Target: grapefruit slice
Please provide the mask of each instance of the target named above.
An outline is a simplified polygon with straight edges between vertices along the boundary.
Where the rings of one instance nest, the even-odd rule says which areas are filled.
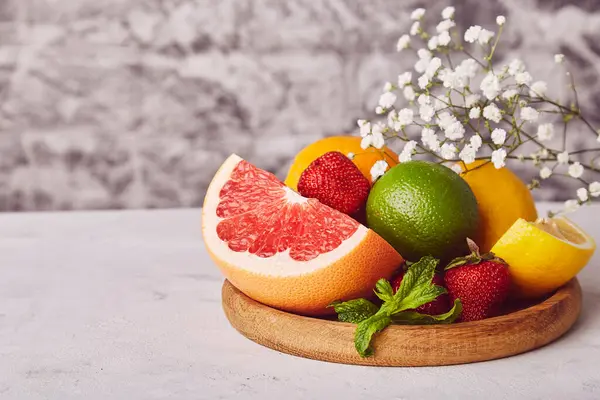
[[[220,167],[208,188],[202,212],[202,229],[205,245],[211,257],[229,281],[248,296],[264,304],[298,314],[311,315],[327,314],[333,311],[325,307],[335,300],[347,300],[359,297],[371,297],[377,279],[389,278],[404,260],[383,238],[350,217],[313,199],[305,198],[283,184],[272,174],[256,167],[233,153]]]

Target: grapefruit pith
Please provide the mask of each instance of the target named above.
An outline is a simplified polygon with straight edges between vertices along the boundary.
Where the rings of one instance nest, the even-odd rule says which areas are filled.
[[[211,257],[229,281],[248,296],[264,304],[298,314],[315,315],[332,313],[326,306],[335,300],[348,300],[353,298],[370,296],[378,279],[389,278],[403,261],[402,257],[382,238],[350,217],[312,199],[305,198],[283,184],[272,174],[256,167],[233,153],[220,167],[208,188],[202,212],[202,229],[205,245]]]

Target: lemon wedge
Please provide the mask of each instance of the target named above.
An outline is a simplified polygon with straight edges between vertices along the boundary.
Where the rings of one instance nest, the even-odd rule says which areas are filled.
[[[578,274],[586,265],[594,253],[596,248],[595,240],[567,218],[562,216],[549,219],[539,219],[534,222],[529,222],[523,219],[518,219],[491,249],[492,253],[506,261],[509,267],[514,288],[514,296],[524,298],[536,298],[549,294],[566,283]]]

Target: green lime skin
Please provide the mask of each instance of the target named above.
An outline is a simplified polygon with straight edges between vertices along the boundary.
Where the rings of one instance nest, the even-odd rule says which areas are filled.
[[[398,164],[386,172],[372,187],[366,205],[366,216],[367,226],[377,233],[392,245],[406,260],[416,262],[422,257],[429,255],[442,260],[447,260],[468,253],[466,238],[475,238],[479,221],[477,201],[468,184],[460,176],[450,169],[442,165],[426,161],[410,161]]]

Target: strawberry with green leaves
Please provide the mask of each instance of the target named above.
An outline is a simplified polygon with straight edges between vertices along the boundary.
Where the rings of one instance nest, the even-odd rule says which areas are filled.
[[[396,292],[390,282],[384,279],[379,280],[376,285],[375,293],[382,302],[380,308],[366,299],[356,299],[344,302],[335,302],[330,305],[337,311],[339,321],[349,322],[357,324],[355,335],[355,348],[362,357],[366,357],[372,354],[370,346],[374,334],[381,331],[391,324],[447,324],[457,320],[462,310],[461,300],[455,300],[452,308],[448,312],[438,315],[431,315],[423,314],[415,310],[447,293],[446,289],[433,283],[434,273],[439,260],[432,257],[427,256],[410,266],[404,275]]]
[[[454,259],[445,269],[445,285],[452,300],[461,299],[463,310],[460,320],[464,322],[480,320],[498,315],[504,302],[508,297],[511,286],[511,280],[508,265],[501,259],[490,253],[480,255],[477,245],[471,240],[467,239],[468,245],[472,252],[469,256]]]

